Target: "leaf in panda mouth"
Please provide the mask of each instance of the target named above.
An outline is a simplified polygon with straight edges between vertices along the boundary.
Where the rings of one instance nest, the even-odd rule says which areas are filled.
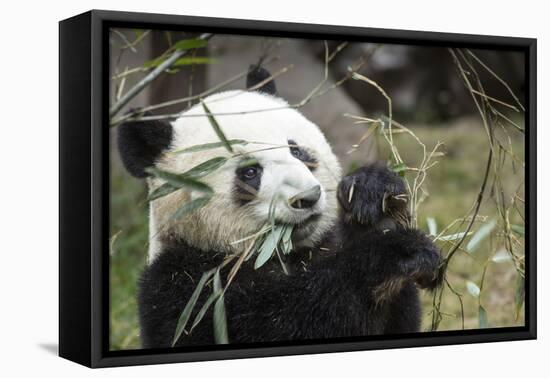
[[[282,225],[276,225],[267,235],[264,241],[261,245],[259,249],[258,256],[255,261],[254,268],[257,269],[264,265],[272,256],[280,241],[283,235],[285,227]]]

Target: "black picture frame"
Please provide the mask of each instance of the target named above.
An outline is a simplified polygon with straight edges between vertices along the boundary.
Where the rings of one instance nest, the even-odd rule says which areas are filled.
[[[59,78],[60,155],[59,296],[59,356],[90,367],[100,367],[256,357],[457,344],[536,339],[536,311],[536,39],[396,30],[183,16],[94,10],[59,22]],[[348,339],[220,346],[180,349],[109,351],[108,340],[109,257],[108,252],[109,202],[108,97],[108,28],[113,27],[152,28],[206,32],[286,37],[399,43],[420,45],[518,50],[525,53],[526,61],[526,220],[526,269],[525,326],[518,327],[432,332],[393,336],[376,336]]]

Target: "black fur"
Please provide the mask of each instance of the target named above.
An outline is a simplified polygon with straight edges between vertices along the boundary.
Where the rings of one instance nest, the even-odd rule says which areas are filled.
[[[277,259],[272,259],[258,270],[253,269],[253,258],[244,264],[225,296],[229,338],[231,343],[264,342],[303,339],[318,339],[420,331],[420,309],[416,285],[433,289],[438,283],[437,274],[440,258],[438,249],[422,232],[408,228],[399,220],[394,221],[392,228],[381,227],[379,223],[387,223],[380,201],[384,198],[384,192],[401,193],[400,179],[380,164],[363,168],[342,180],[338,191],[341,203],[352,181],[356,190],[352,200],[342,207],[339,224],[317,249],[291,252],[288,264],[295,268],[289,277],[283,273]],[[178,319],[202,274],[222,262],[223,256],[215,251],[201,251],[182,242],[171,242],[142,274],[139,286],[139,308],[143,348],[170,347]],[[189,335],[183,335],[177,345],[205,345],[214,343],[211,310]],[[192,319],[205,301],[211,288],[207,288],[197,303]]]
[[[147,176],[145,169],[154,165],[155,161],[160,155],[162,151],[168,148],[172,140],[172,127],[168,122],[160,121],[141,121],[137,120],[124,123],[118,126],[118,147],[122,161],[128,172],[137,177],[142,178]]]
[[[317,159],[307,149],[300,146],[293,140],[289,138],[288,142],[291,155],[301,161],[312,171],[316,169],[318,165]]]
[[[269,71],[260,66],[256,65],[252,65],[249,67],[249,71],[247,75],[246,88],[249,89],[255,86],[268,79],[271,75]],[[271,80],[254,90],[272,95],[277,95],[277,90],[276,85],[274,80]]]

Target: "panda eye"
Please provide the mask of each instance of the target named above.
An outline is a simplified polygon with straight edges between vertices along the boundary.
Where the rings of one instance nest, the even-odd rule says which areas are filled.
[[[258,169],[255,167],[247,167],[242,173],[244,178],[248,179],[252,179],[256,177],[258,173]]]
[[[304,155],[301,149],[297,147],[291,147],[290,150],[291,154],[296,158],[300,160],[302,160]]]

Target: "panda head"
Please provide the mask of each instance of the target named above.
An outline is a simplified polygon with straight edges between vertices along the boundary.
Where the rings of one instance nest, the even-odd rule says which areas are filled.
[[[228,158],[224,165],[200,179],[214,189],[214,195],[206,205],[174,220],[172,216],[183,204],[203,194],[180,190],[150,202],[150,259],[160,252],[166,243],[183,241],[198,249],[233,253],[244,247],[234,242],[257,233],[270,220],[270,210],[274,212],[275,222],[294,225],[293,244],[297,247],[310,247],[319,242],[333,226],[337,216],[337,203],[335,191],[341,175],[341,169],[337,159],[319,128],[277,96],[273,81],[261,86],[269,74],[264,70],[253,69],[248,76],[247,86],[256,90],[222,92],[205,98],[205,103],[228,139],[245,140],[247,144],[233,144],[233,154],[222,147],[186,153],[175,153],[189,147],[220,141],[201,105],[195,105],[173,122],[153,121],[134,121],[119,125],[118,144],[121,158],[128,171],[136,177],[146,178],[150,192],[163,184],[161,180],[146,173],[152,167],[175,173],[182,173],[212,158],[222,156]],[[292,197],[304,192],[308,193],[299,201],[289,201]]]

